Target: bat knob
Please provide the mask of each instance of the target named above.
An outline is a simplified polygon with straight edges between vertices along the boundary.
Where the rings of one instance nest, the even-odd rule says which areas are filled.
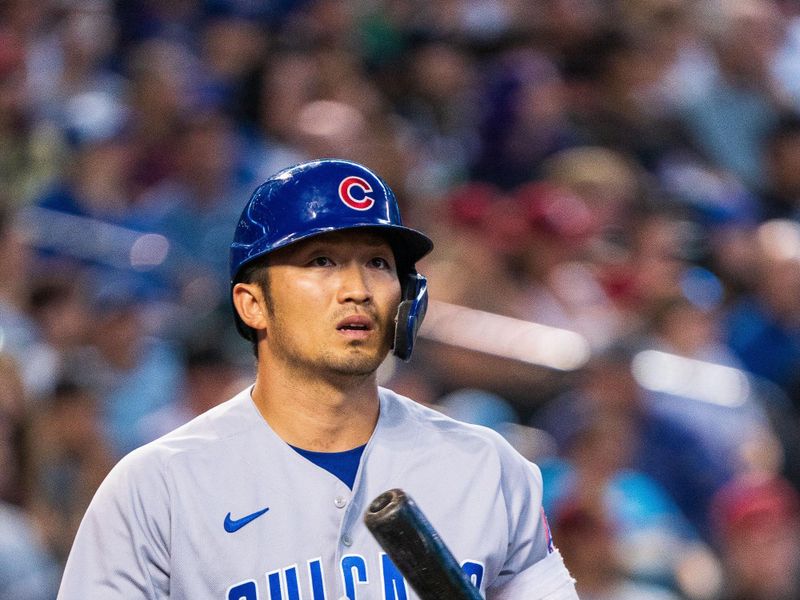
[[[368,507],[367,514],[370,515],[377,515],[394,507],[406,501],[406,495],[404,491],[400,489],[392,489],[382,493],[373,500]]]

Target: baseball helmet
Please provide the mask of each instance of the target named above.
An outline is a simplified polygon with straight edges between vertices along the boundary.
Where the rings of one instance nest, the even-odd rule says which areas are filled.
[[[362,229],[372,229],[384,235],[394,250],[403,294],[397,315],[393,349],[394,354],[407,361],[410,357],[416,335],[427,308],[427,283],[425,277],[416,272],[413,264],[433,249],[433,242],[422,233],[403,225],[394,193],[382,179],[365,167],[353,162],[336,159],[324,159],[304,163],[281,171],[256,188],[243,210],[230,247],[230,273],[232,289],[245,265],[282,247],[328,232]],[[234,309],[237,329],[242,336],[252,341],[253,333],[241,320]]]

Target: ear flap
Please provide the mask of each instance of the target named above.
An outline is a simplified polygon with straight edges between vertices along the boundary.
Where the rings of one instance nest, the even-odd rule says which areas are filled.
[[[403,297],[399,305],[395,323],[395,332],[393,348],[393,353],[404,361],[408,361],[412,353],[417,333],[426,313],[428,301],[427,286],[427,279],[414,271],[407,275],[402,287]]]

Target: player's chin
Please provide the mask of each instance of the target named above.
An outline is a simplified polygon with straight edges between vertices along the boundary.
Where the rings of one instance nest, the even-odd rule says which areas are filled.
[[[336,369],[339,374],[357,376],[364,376],[373,374],[380,366],[388,354],[389,348],[382,345],[380,348],[372,347],[365,345],[350,345],[344,355],[337,361]]]
[[[380,365],[379,361],[376,365],[373,361],[368,363],[363,361],[353,361],[345,363],[340,363],[333,366],[332,370],[337,376],[361,378],[372,376],[377,370]]]

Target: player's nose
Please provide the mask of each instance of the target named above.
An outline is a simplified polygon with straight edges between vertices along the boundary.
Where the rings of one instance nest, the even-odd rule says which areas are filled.
[[[372,292],[367,271],[364,266],[354,263],[350,263],[340,270],[341,276],[338,294],[338,300],[342,303],[351,302],[359,304],[365,303],[372,300]]]

